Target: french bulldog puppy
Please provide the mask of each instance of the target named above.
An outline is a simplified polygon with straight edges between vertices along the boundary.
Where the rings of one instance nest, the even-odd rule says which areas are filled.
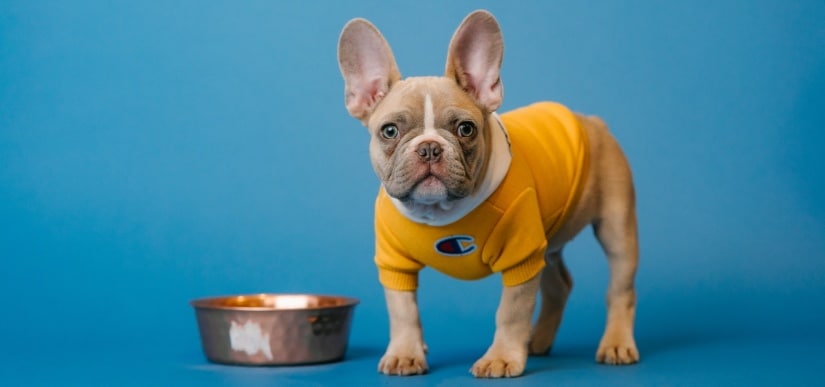
[[[344,28],[339,39],[338,60],[345,83],[345,102],[348,112],[366,126],[371,136],[369,155],[381,185],[376,204],[376,262],[385,294],[390,322],[390,342],[378,366],[379,372],[394,375],[424,374],[428,369],[416,295],[418,273],[425,265],[457,278],[470,280],[501,272],[503,290],[495,318],[496,330],[491,346],[469,371],[476,377],[514,377],[523,374],[528,354],[548,354],[554,340],[573,281],[562,260],[562,247],[582,229],[590,224],[606,255],[610,270],[606,328],[596,353],[596,361],[609,364],[631,364],[640,360],[633,334],[636,298],[634,284],[638,255],[635,197],[629,165],[619,146],[600,118],[572,113],[560,104],[543,102],[498,115],[503,95],[500,73],[504,46],[499,25],[490,12],[476,11],[467,16],[451,38],[444,77],[401,77],[390,47],[377,28],[365,19],[352,19]],[[538,291],[542,297],[541,313],[531,330],[531,319]]]

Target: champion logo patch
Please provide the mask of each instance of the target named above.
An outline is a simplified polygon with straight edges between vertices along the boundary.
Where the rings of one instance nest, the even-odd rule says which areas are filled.
[[[436,242],[434,247],[436,251],[444,255],[451,256],[461,256],[469,254],[476,250],[477,247],[473,237],[466,235],[453,235],[441,239]]]

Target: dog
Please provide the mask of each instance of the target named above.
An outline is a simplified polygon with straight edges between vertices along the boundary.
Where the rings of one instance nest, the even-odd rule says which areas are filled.
[[[558,103],[542,102],[497,115],[503,96],[500,72],[503,55],[502,29],[492,14],[481,9],[466,16],[449,43],[445,76],[402,78],[389,45],[376,27],[367,20],[357,18],[347,22],[339,38],[338,61],[345,83],[345,105],[349,114],[364,123],[370,134],[369,152],[372,166],[382,184],[375,205],[376,261],[390,319],[390,341],[377,370],[388,375],[411,375],[427,373],[426,351],[416,298],[418,271],[427,265],[455,278],[470,280],[501,272],[503,288],[495,318],[496,330],[491,346],[469,370],[477,378],[515,377],[523,374],[528,354],[546,355],[552,346],[573,281],[562,259],[562,247],[584,228],[590,224],[607,257],[610,270],[606,327],[595,356],[598,363],[631,364],[640,360],[633,333],[636,302],[634,278],[639,260],[634,186],[628,161],[601,118],[574,113]],[[542,301],[537,321],[531,329],[531,319],[539,291]]]

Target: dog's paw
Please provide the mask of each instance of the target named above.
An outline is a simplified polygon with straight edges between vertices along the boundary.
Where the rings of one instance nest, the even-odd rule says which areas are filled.
[[[528,345],[528,351],[530,355],[539,356],[547,356],[551,351],[554,340],[554,334],[548,334],[544,332],[538,332],[533,334]]]
[[[396,375],[403,376],[424,374],[429,370],[425,359],[423,355],[403,354],[392,354],[388,352],[381,359],[378,366],[378,372],[388,375]]]
[[[470,371],[475,378],[491,378],[516,377],[521,375],[524,371],[527,360],[523,357],[507,359],[502,357],[484,356],[473,365]]]
[[[624,365],[638,363],[640,356],[634,341],[632,339],[628,340],[611,340],[603,339],[597,351],[596,357],[596,361],[600,363],[614,365]]]

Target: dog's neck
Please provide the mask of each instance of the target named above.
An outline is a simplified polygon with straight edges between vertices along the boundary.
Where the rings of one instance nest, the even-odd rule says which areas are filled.
[[[497,114],[493,113],[491,125],[491,144],[487,170],[479,187],[473,194],[458,200],[445,201],[432,204],[425,204],[410,202],[405,202],[391,197],[392,202],[400,213],[412,221],[433,226],[443,226],[448,225],[462,218],[476,208],[490,196],[499,186],[508,172],[512,157],[507,133]]]

